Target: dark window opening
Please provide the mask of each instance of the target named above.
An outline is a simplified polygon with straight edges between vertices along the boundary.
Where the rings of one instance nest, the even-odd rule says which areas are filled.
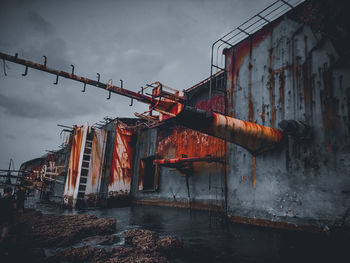
[[[155,160],[155,156],[151,156],[146,158],[141,159],[140,166],[140,182],[142,185],[142,190],[156,190],[158,186],[157,184],[157,180],[156,171],[155,165],[153,165],[153,161]]]

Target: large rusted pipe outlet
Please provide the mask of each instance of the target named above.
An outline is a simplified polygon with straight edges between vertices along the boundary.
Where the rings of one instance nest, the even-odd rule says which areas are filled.
[[[204,111],[190,106],[185,106],[181,112],[176,118],[178,123],[186,127],[203,132],[209,135],[214,136],[241,146],[246,149],[254,155],[255,155],[273,148],[283,139],[283,132],[278,129],[272,128],[226,116],[220,113]]]

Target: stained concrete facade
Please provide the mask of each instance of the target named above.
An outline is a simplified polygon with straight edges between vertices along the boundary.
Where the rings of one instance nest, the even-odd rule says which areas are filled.
[[[139,188],[141,159],[153,155],[157,158],[176,158],[176,150],[169,148],[166,154],[157,152],[163,134],[168,130],[168,138],[180,127],[162,128],[140,131],[136,148],[132,189],[131,194],[137,203],[216,209],[224,211],[235,221],[255,220],[273,225],[279,222],[301,225],[312,225],[323,226],[349,224],[350,194],[350,164],[347,157],[350,153],[349,128],[350,96],[350,78],[349,57],[345,55],[344,42],[348,40],[348,27],[338,22],[343,20],[340,2],[329,6],[330,1],[308,1],[234,46],[225,50],[226,66],[224,104],[222,111],[232,117],[271,127],[278,128],[278,123],[283,120],[297,120],[309,125],[312,135],[310,140],[305,141],[286,136],[281,144],[273,150],[253,157],[248,151],[232,143],[224,143],[220,146],[225,164],[219,163],[195,164],[193,172],[186,183],[186,176],[178,169],[163,167],[157,172],[158,187],[150,191]],[[215,96],[223,96],[220,92],[214,93],[211,102],[206,101],[208,90],[205,83],[188,90],[190,94],[196,92],[195,96],[189,96],[189,103],[196,106],[205,105],[212,109]],[[184,145],[182,153],[192,152],[190,148],[201,147],[201,140],[208,135],[198,135],[200,139],[194,144]],[[180,144],[197,139],[189,134],[186,139],[173,142]],[[206,149],[208,153],[223,142],[218,141]],[[346,33],[335,39],[336,29]],[[339,13],[336,20],[333,15]],[[311,16],[305,19],[305,14]],[[344,26],[339,30],[338,25]]]
[[[333,10],[324,10],[328,3],[318,4],[314,1],[309,1],[226,52],[226,56],[228,111],[230,115],[240,119],[253,121],[259,124],[275,127],[281,121],[290,119],[304,122],[311,126],[313,134],[311,141],[297,141],[288,136],[283,144],[276,150],[257,156],[253,165],[253,158],[248,152],[236,145],[228,144],[228,211],[230,215],[307,224],[311,222],[321,224],[349,223],[350,195],[350,164],[347,158],[350,154],[349,123],[349,112],[350,70],[348,57],[343,56],[344,49],[337,46],[337,41],[348,41],[348,36],[341,39],[334,40],[328,32],[319,31],[313,28],[312,20],[324,16],[325,23],[333,23],[333,34],[338,24],[327,15],[338,13],[341,7],[334,3]],[[305,23],[301,22],[300,14],[305,12],[311,8],[319,8],[319,14]],[[252,182],[254,173],[256,173],[256,188]],[[243,46],[248,47],[245,52],[239,52]],[[342,22],[343,17],[337,17]]]

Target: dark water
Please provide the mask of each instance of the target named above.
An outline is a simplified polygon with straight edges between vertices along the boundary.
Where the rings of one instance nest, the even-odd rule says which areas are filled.
[[[179,263],[186,262],[350,262],[350,241],[347,237],[319,235],[300,232],[263,228],[254,226],[229,223],[219,214],[202,211],[190,211],[185,209],[145,206],[135,206],[122,208],[104,209],[65,210],[49,205],[40,203],[35,205],[36,209],[40,210],[44,213],[49,214],[87,213],[101,217],[117,219],[117,228],[116,233],[122,237],[123,231],[132,228],[142,228],[156,231],[160,236],[171,235],[179,237],[184,241],[185,249],[173,262]]]

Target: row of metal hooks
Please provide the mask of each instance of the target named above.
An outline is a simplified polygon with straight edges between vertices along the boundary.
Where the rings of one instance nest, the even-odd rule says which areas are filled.
[[[111,79],[107,82],[106,87],[106,89],[109,91],[107,99],[110,100],[111,98],[111,90],[109,90],[112,85],[112,79]],[[4,59],[3,60],[3,67],[4,75],[7,76],[6,68],[7,66]],[[23,72],[22,76],[27,76],[28,74],[28,66],[26,66],[25,69],[24,74]],[[72,69],[71,71],[71,75],[74,75],[75,67],[72,63],[71,65],[70,65]],[[47,63],[47,58],[44,54],[43,59],[44,57],[44,67],[46,67]],[[100,83],[100,79],[101,77],[100,73],[96,73],[97,75],[97,82]],[[58,85],[58,83],[59,75],[56,75],[56,79],[54,83],[52,84],[57,85]],[[86,92],[86,87],[87,83],[85,81],[84,84],[82,91],[81,89],[82,92]],[[131,98],[131,102],[130,102],[129,106],[133,106],[133,98]],[[120,80],[121,86],[122,89],[123,87],[123,80]],[[14,58],[18,58],[18,53],[16,53]],[[142,89],[142,95],[143,93],[143,87],[141,87]]]

